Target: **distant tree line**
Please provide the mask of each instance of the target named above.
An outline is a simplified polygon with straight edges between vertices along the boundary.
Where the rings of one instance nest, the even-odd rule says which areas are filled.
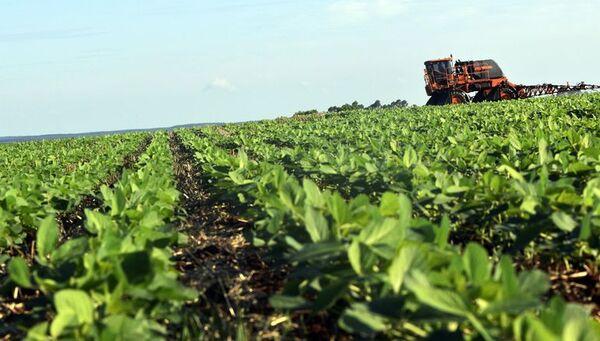
[[[296,112],[293,116],[305,116],[317,114],[319,113],[318,110],[314,109],[312,110],[300,111]]]
[[[382,104],[380,100],[377,100],[372,104],[366,107],[364,105],[360,104],[356,101],[355,101],[350,104],[345,104],[341,106],[333,106],[328,109],[328,112],[332,113],[333,112],[339,112],[352,110],[363,109],[374,109],[383,108],[381,109],[390,108],[403,108],[408,106],[408,102],[405,100],[399,100],[394,101],[389,104]]]
[[[408,102],[405,100],[401,100],[399,99],[388,104],[382,104],[380,100],[376,100],[373,104],[365,107],[365,106],[355,101],[350,104],[345,104],[341,106],[334,106],[330,107],[327,111],[329,113],[334,113],[354,110],[363,109],[375,109],[398,108],[403,108],[408,106]],[[294,117],[314,115],[319,113],[319,111],[315,109],[311,110],[299,111],[293,115]]]

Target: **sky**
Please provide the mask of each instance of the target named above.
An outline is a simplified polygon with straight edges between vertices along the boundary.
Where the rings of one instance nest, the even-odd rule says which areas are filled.
[[[191,123],[216,122],[235,122],[288,116],[299,110],[322,109],[355,101],[368,105],[378,99],[385,103],[401,98],[419,106],[426,102],[423,77],[423,61],[452,55],[461,60],[494,58],[513,82],[523,84],[580,82],[600,84],[600,0],[506,0],[502,1],[482,0],[451,1],[441,0],[226,0],[214,1],[192,0],[0,0],[0,136],[13,136],[161,127]]]

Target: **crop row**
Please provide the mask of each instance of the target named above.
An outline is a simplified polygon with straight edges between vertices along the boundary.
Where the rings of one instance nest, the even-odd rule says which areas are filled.
[[[176,218],[179,196],[172,177],[172,159],[166,133],[156,133],[152,142],[140,157],[134,170],[125,170],[118,181],[112,188],[104,185],[100,189],[103,206],[93,210],[85,209],[85,234],[62,241],[55,217],[50,214],[41,223],[36,233],[36,254],[33,264],[28,264],[24,258],[13,257],[8,265],[9,281],[20,288],[24,294],[37,292],[46,297],[51,306],[42,306],[37,309],[45,312],[40,322],[28,331],[28,340],[63,339],[103,339],[149,340],[166,337],[168,323],[175,323],[180,320],[180,306],[184,301],[195,299],[195,291],[183,287],[177,280],[178,274],[171,262],[171,247],[185,242],[186,237],[173,230],[171,224]]]
[[[44,181],[77,171],[81,167],[88,163],[92,163],[99,159],[106,158],[110,153],[115,154],[112,150],[119,151],[133,144],[139,144],[142,138],[149,134],[137,133],[129,133],[131,134],[111,135],[96,137],[87,137],[14,143],[0,145],[0,182],[10,182],[15,176],[29,175]]]
[[[400,338],[449,337],[483,338],[487,340],[513,338],[520,340],[551,338],[593,339],[600,332],[598,324],[588,318],[589,311],[578,305],[565,303],[561,297],[555,297],[546,304],[543,298],[549,287],[548,277],[539,270],[516,271],[510,256],[499,254],[491,255],[478,243],[469,243],[464,247],[449,244],[451,221],[445,213],[438,223],[414,214],[411,199],[403,193],[383,192],[376,203],[366,195],[345,198],[335,190],[322,190],[308,178],[300,180],[287,172],[283,166],[270,162],[252,160],[242,149],[233,153],[215,144],[212,137],[200,137],[187,129],[178,132],[184,144],[196,151],[196,159],[204,174],[212,178],[216,190],[247,205],[247,216],[254,221],[253,242],[255,246],[266,248],[275,259],[286,259],[292,271],[282,293],[271,297],[271,305],[283,311],[311,311],[315,313],[326,313],[337,320],[340,327],[351,333],[367,335],[378,333]]]
[[[360,111],[308,121],[260,122],[200,130],[215,145],[234,150],[242,149],[254,159],[280,165],[297,178],[310,178],[321,188],[339,191],[346,199],[364,193],[376,201],[387,191],[401,192],[410,198],[417,214],[432,221],[438,221],[445,215],[449,216],[454,230],[467,240],[477,240],[496,253],[526,254],[529,259],[544,258],[550,263],[566,261],[580,269],[586,266],[597,266],[600,253],[599,187],[600,183],[600,154],[599,117],[600,95],[585,96],[442,108],[424,108],[400,110]]]
[[[47,143],[38,142],[4,146],[4,158],[12,160],[14,170],[0,177],[0,254],[8,248],[23,244],[28,238],[33,236],[41,221],[49,215],[72,210],[78,205],[84,196],[93,194],[104,180],[117,171],[124,161],[125,157],[131,154],[147,138],[147,134],[125,134],[101,138],[86,138],[79,140],[67,140],[63,142],[54,141]],[[21,251],[16,249],[12,253]]]

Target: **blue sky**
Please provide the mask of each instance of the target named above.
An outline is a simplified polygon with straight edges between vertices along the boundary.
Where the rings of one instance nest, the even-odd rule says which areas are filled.
[[[600,29],[598,23],[600,0],[461,1],[373,0],[290,1],[286,0],[173,0],[65,1],[0,0],[0,136],[78,132],[166,126],[189,123],[223,121],[229,122],[279,117],[303,109],[321,109],[355,100],[368,105],[377,99],[387,102],[400,98],[421,105],[426,101],[422,76],[423,61],[452,54],[461,59],[495,58],[512,81],[519,83],[578,82],[600,83]]]

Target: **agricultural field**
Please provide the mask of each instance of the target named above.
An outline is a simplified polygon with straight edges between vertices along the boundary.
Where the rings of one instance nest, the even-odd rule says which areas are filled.
[[[574,96],[450,106],[354,110],[257,122],[165,131],[0,145],[0,339],[55,340],[338,339],[467,340],[600,340],[600,93]]]

